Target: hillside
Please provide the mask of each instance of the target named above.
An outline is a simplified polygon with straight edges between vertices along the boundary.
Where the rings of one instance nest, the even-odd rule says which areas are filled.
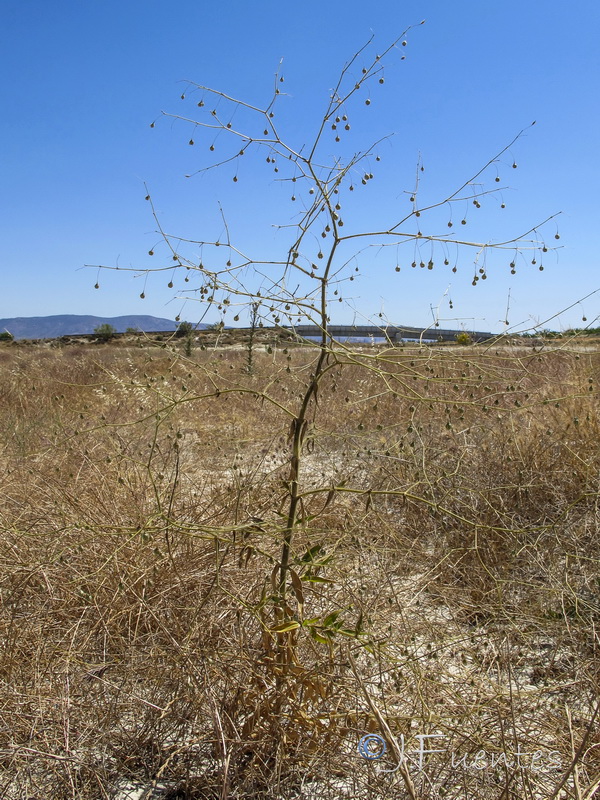
[[[143,331],[174,331],[177,327],[178,323],[172,320],[146,315],[128,315],[113,317],[102,317],[90,315],[74,315],[67,314],[50,316],[30,317],[21,317],[0,319],[0,331],[8,331],[17,339],[31,339],[54,338],[66,335],[89,334],[99,325],[109,323],[119,332],[124,332],[129,328],[139,329]],[[207,326],[200,323],[199,328],[203,328]]]

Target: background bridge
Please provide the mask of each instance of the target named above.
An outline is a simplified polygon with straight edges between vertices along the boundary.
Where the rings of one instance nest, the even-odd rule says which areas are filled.
[[[404,340],[447,341],[456,342],[457,334],[466,333],[474,341],[484,341],[495,338],[499,335],[488,332],[466,330],[455,330],[432,327],[424,328],[405,326],[385,326],[379,327],[375,325],[329,325],[328,331],[333,339],[344,339],[358,337],[369,337],[388,338],[393,342],[400,342]],[[321,328],[316,325],[296,325],[293,329],[286,327],[286,330],[290,330],[302,337],[321,337]]]

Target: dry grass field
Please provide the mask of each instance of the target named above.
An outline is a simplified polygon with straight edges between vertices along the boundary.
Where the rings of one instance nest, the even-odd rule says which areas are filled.
[[[292,542],[288,630],[277,629],[276,580],[289,493],[290,423],[318,355],[318,348],[277,346],[255,353],[253,374],[247,374],[243,348],[195,348],[188,358],[180,340],[151,348],[133,340],[116,344],[0,346],[0,604],[0,796],[8,800],[262,798],[456,798],[594,798],[600,784],[600,548],[598,391],[600,354],[565,346],[550,350],[498,348],[341,348],[331,355],[305,432],[300,469],[300,521]],[[356,747],[368,733],[380,735],[367,759]],[[276,655],[283,640],[289,656],[284,670]],[[403,769],[394,770],[404,743]]]

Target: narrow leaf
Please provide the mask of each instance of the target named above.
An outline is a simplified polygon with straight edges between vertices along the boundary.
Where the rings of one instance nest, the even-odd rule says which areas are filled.
[[[282,633],[296,629],[300,627],[300,623],[295,620],[289,620],[279,624],[271,629],[272,632],[278,633]]]

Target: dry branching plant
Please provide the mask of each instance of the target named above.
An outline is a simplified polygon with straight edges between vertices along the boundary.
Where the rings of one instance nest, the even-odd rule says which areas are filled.
[[[276,117],[284,76],[278,73],[270,102],[263,108],[203,86],[188,87],[200,115],[187,123],[229,141],[232,149],[208,168],[236,169],[240,161],[260,154],[290,189],[290,202],[300,205],[281,259],[251,259],[233,241],[225,214],[221,237],[191,239],[166,232],[148,194],[166,257],[162,270],[197,278],[201,308],[219,310],[222,324],[195,342],[175,336],[156,348],[139,336],[121,342],[60,349],[4,345],[0,355],[2,407],[1,595],[2,607],[0,793],[6,798],[340,798],[593,798],[600,781],[597,717],[599,604],[597,354],[578,343],[542,349],[505,343],[434,348],[416,345],[369,347],[334,341],[329,320],[355,275],[358,248],[379,247],[425,267],[472,252],[476,282],[508,251],[511,270],[524,250],[541,261],[549,249],[536,226],[506,242],[476,242],[424,232],[425,220],[486,201],[496,190],[496,168],[507,147],[446,198],[420,207],[420,166],[408,212],[369,232],[358,227],[353,199],[371,180],[379,145],[327,160],[327,151],[344,141],[359,106],[370,106],[369,86],[383,88],[384,64],[404,57],[407,31],[379,55],[368,42],[343,68],[309,146],[292,145],[280,135]],[[250,327],[245,346],[223,345],[231,312],[235,321],[247,312]],[[316,344],[293,335],[296,324],[308,321],[320,330]],[[271,324],[286,327],[266,342],[260,337]]]

